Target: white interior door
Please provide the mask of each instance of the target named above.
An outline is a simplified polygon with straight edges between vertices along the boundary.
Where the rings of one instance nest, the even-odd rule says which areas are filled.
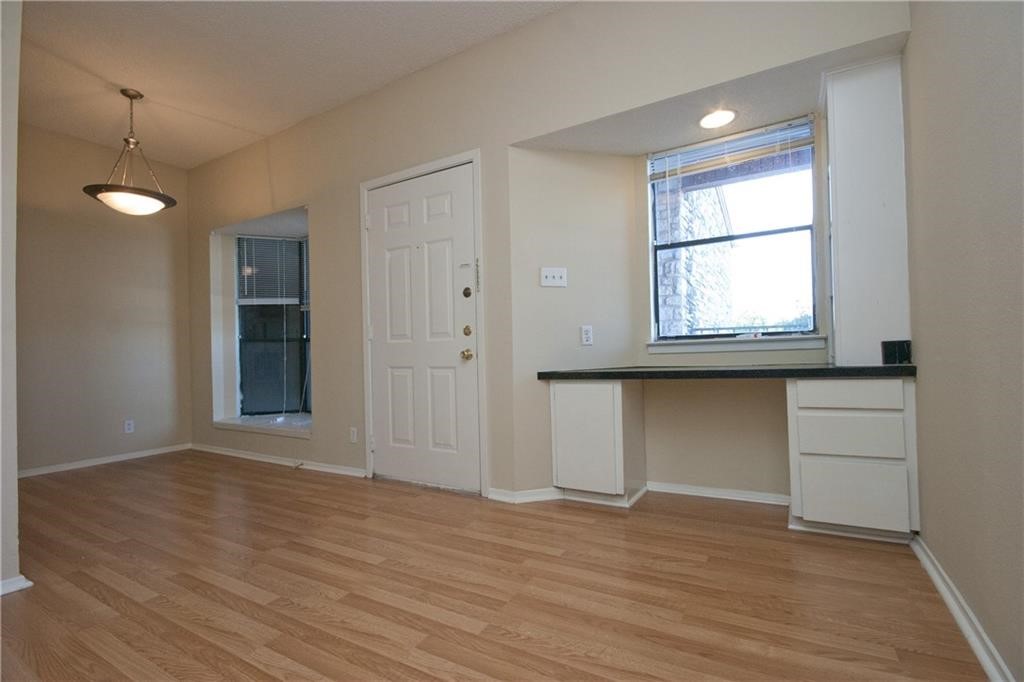
[[[373,470],[375,474],[458,489],[480,491],[480,455],[478,406],[477,313],[474,182],[471,163],[368,191],[366,221],[369,269],[370,353]]]

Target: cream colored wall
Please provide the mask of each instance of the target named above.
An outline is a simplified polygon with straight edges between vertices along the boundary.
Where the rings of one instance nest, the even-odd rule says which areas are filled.
[[[1024,679],[1024,526],[1024,452],[1022,448],[1022,400],[1024,223],[1022,157],[1022,5],[1018,3],[915,3],[911,10],[912,30],[905,54],[905,96],[908,127],[909,235],[914,356],[919,368],[917,397],[922,537],[961,592],[1017,678]]]
[[[2,544],[0,548],[0,580],[15,579],[19,574],[18,537],[18,492],[17,481],[18,459],[16,359],[16,230],[18,95],[22,6],[20,2],[2,2],[0,6],[0,141],[2,164],[0,168],[0,275],[0,317],[2,321],[0,336],[0,486],[0,523],[2,527]]]
[[[483,209],[483,297],[486,307],[486,347],[481,356],[487,375],[492,486],[505,489],[540,486],[550,481],[550,463],[516,442],[544,429],[541,417],[516,415],[516,380],[523,380],[513,359],[513,318],[522,319],[531,311],[513,307],[512,234],[509,216],[509,144],[593,119],[843,47],[908,30],[908,7],[902,3],[802,3],[784,4],[597,3],[573,5],[242,150],[190,171],[190,240],[194,442],[351,466],[364,465],[364,444],[348,445],[347,427],[363,425],[358,183],[476,147],[481,150]],[[217,227],[303,204],[309,207],[312,288],[316,334],[312,342],[314,425],[310,441],[214,430],[211,426],[209,246],[209,232]]]
[[[630,266],[634,252],[644,244],[647,225],[636,226],[632,177],[637,160],[628,157],[510,149],[509,178],[512,267],[514,409],[517,423],[529,424],[529,428],[517,429],[515,442],[516,490],[548,487],[552,484],[551,429],[548,384],[536,379],[538,370],[628,364],[634,327],[640,315],[631,306],[632,292],[638,281]],[[539,271],[542,266],[567,267],[569,285],[565,288],[540,288]],[[581,346],[579,326],[585,324],[593,325],[594,346]]]
[[[646,434],[648,477],[651,481],[789,495],[788,449],[785,380],[696,380],[683,382],[650,380],[645,382]]]
[[[18,169],[18,396],[19,466],[20,470],[187,443],[190,439],[190,399],[186,176],[183,171],[160,165],[155,169],[167,191],[179,200],[179,206],[149,217],[122,216],[82,193],[81,187],[105,179],[118,151],[24,125],[20,129]],[[134,418],[136,431],[131,435],[122,434],[122,419]]]

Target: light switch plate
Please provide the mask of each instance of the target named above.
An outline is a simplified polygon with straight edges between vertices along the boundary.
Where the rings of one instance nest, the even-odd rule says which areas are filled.
[[[567,287],[567,268],[561,267],[542,267],[540,271],[540,286],[545,287]]]

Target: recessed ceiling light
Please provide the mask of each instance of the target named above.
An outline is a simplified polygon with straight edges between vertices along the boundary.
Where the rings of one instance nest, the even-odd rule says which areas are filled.
[[[719,109],[704,116],[699,123],[702,128],[708,129],[712,129],[724,126],[730,123],[736,118],[736,111],[725,109]]]

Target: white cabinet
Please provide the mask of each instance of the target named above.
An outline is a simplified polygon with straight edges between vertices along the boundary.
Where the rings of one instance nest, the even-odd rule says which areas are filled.
[[[905,533],[919,529],[916,460],[915,387],[913,378],[897,379],[788,379],[787,386],[791,487],[791,515],[805,522]]]
[[[881,361],[881,340],[910,339],[910,318],[901,66],[899,56],[829,73],[825,79],[827,113],[832,286],[834,323],[832,336],[835,365],[875,365]]]
[[[639,381],[552,381],[550,387],[554,486],[567,490],[567,497],[577,493],[591,501],[627,506],[646,486],[646,465],[643,411],[643,384]]]

